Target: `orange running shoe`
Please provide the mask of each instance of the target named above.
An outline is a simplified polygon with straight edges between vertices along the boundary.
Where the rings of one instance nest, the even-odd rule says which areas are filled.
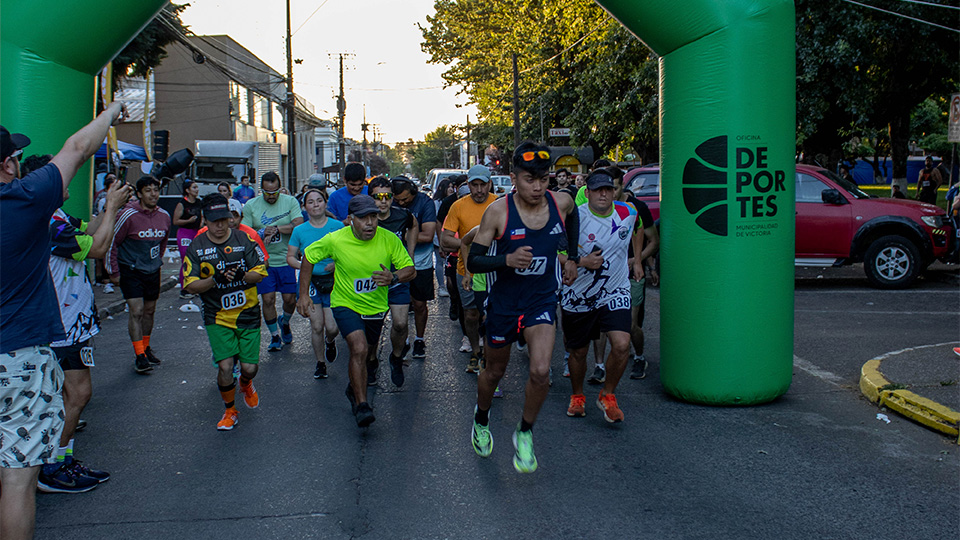
[[[238,422],[238,411],[232,407],[225,410],[223,417],[217,424],[217,429],[225,431],[228,430],[232,430]]]
[[[584,394],[575,394],[570,396],[570,403],[567,412],[567,416],[572,417],[585,417],[585,405],[586,399]]]
[[[610,423],[622,422],[624,418],[623,412],[619,408],[614,394],[605,394],[602,390],[598,397],[597,406],[603,411],[605,420]]]
[[[244,397],[244,401],[246,405],[250,408],[257,408],[259,404],[259,397],[257,392],[252,382],[245,387],[240,384],[240,389]]]

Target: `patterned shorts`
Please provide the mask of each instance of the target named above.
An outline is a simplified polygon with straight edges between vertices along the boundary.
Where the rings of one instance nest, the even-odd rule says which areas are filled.
[[[64,411],[62,395],[63,372],[52,350],[45,346],[31,346],[0,355],[0,466],[7,468],[26,468],[54,462],[64,421]]]

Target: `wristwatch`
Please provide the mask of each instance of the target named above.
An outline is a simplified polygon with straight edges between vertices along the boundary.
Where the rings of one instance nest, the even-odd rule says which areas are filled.
[[[575,264],[579,264],[580,260],[580,256],[568,256],[568,261],[571,261],[575,263]]]

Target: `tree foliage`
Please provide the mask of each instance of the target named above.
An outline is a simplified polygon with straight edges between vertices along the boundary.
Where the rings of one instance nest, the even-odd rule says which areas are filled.
[[[175,34],[168,25],[172,25],[182,33],[188,31],[180,19],[180,13],[187,8],[190,4],[175,4],[169,1],[157,15],[147,25],[112,61],[113,85],[115,89],[119,80],[124,76],[139,77],[145,77],[149,69],[158,66],[167,55],[165,47],[175,40]]]
[[[948,94],[957,89],[958,34],[936,27],[843,2],[831,0],[797,0],[797,45],[798,145],[808,155],[835,154],[849,134],[886,138],[893,157],[894,177],[901,178],[905,176],[909,140],[919,135],[910,131],[911,113],[929,97]],[[870,3],[884,9],[949,27],[956,27],[956,15],[951,10],[890,0],[878,0]],[[930,0],[936,3],[950,5],[947,0]]]
[[[593,147],[595,157],[605,156],[614,147],[630,147],[643,162],[658,160],[659,59],[592,0],[497,0],[435,0],[435,12],[422,27],[422,48],[434,63],[445,65],[445,84],[458,88],[479,109],[480,125],[473,131],[481,145],[492,143],[505,150],[513,147],[512,54],[518,54],[521,138],[540,139],[541,113],[544,127],[570,127],[572,132],[570,144]],[[797,146],[807,156],[823,155],[828,163],[852,156],[873,157],[893,153],[895,177],[904,175],[908,142],[925,136],[911,128],[911,115],[924,100],[957,91],[958,37],[956,33],[837,0],[796,0],[797,77]],[[871,5],[949,27],[957,27],[955,10],[895,0],[873,0]],[[929,0],[946,6],[955,0]],[[568,142],[563,138],[547,141],[557,145]]]
[[[412,148],[408,148],[406,152],[410,155],[412,173],[419,178],[425,178],[428,171],[434,168],[459,167],[459,152],[450,147],[460,139],[460,135],[454,127],[444,125],[425,135],[424,140],[418,143]]]

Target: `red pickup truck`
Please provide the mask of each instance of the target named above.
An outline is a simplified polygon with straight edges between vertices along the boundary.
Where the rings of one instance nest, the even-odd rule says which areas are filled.
[[[796,226],[795,265],[800,266],[838,266],[863,262],[866,276],[872,285],[878,288],[903,288],[909,286],[925,268],[935,260],[946,258],[954,232],[944,210],[936,206],[911,200],[873,197],[826,169],[805,165],[796,165]],[[625,177],[626,188],[647,204],[655,220],[659,219],[659,167],[643,167],[630,170]]]

